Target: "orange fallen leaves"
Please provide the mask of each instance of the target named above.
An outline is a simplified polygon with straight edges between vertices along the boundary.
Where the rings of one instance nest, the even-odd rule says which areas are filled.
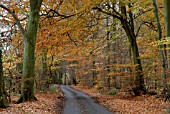
[[[94,88],[90,89],[88,88],[84,88],[80,86],[72,86],[72,88],[73,88],[80,91],[84,92],[89,95],[96,99],[98,102],[106,107],[114,113],[131,114],[165,114],[166,112],[166,110],[164,106],[163,105],[163,100],[153,97],[155,96],[145,95],[136,97],[130,94],[120,93],[114,96],[108,95],[103,95],[98,93]]]
[[[38,97],[38,101],[31,101],[18,104],[16,104],[10,103],[8,108],[6,109],[0,109],[0,114],[26,114],[24,113],[29,114],[60,114],[62,109],[61,108],[63,107],[59,106],[59,107],[55,105],[61,104],[59,105],[63,104],[60,102],[63,102],[60,96],[61,96],[61,94],[57,95],[56,93],[52,92],[39,92],[37,93],[36,94],[37,99]],[[12,99],[12,101],[16,101],[18,98],[13,96]]]

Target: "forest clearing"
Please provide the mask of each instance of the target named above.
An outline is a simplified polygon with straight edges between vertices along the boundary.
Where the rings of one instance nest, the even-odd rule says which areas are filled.
[[[76,113],[97,113],[101,109],[106,113],[116,113],[159,114],[170,113],[170,22],[170,0],[77,0],[1,0],[0,3],[0,113],[59,113],[68,113],[71,111],[66,110],[67,104],[71,104],[71,98],[75,107]]]

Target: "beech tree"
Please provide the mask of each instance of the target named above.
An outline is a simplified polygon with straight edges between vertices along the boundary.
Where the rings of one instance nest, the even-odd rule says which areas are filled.
[[[169,41],[170,33],[170,1],[168,0],[164,0],[164,13],[165,27],[165,31],[166,39],[168,39]],[[168,57],[167,55],[168,61],[168,73],[167,71],[168,76],[166,78],[165,76],[165,81],[168,77],[169,79],[170,73],[170,52],[168,48],[167,53]],[[168,84],[165,85],[168,87],[165,88],[165,92],[168,92],[170,94],[169,88],[170,89],[168,85]],[[170,46],[168,43],[167,47],[169,48]],[[167,81],[166,82],[167,84]]]
[[[166,61],[167,63],[166,56],[166,45],[164,44],[160,44],[162,45],[159,45],[160,60],[162,63],[161,68],[162,66],[162,75],[164,90],[166,87],[166,81],[168,69],[167,70],[168,66],[167,64]],[[158,7],[156,0],[153,0],[154,12],[157,24],[157,31],[158,33],[157,40],[160,41],[162,40],[162,30],[159,16]]]
[[[111,16],[118,19],[120,21],[123,28],[126,33],[127,36],[129,41],[132,53],[133,61],[133,62],[135,66],[136,76],[135,75],[136,80],[135,83],[135,87],[133,88],[134,92],[136,95],[140,95],[142,93],[146,93],[146,91],[144,83],[144,79],[141,61],[139,54],[139,51],[136,39],[137,38],[137,34],[135,34],[134,27],[134,19],[133,15],[131,11],[127,11],[127,4],[129,8],[131,7],[131,3],[128,3],[120,2],[120,13],[115,9],[116,7],[110,4],[112,4],[111,2],[107,2],[109,3],[102,4],[93,8],[94,9],[98,10],[98,11]]]
[[[30,100],[36,100],[35,96],[34,95],[34,83],[35,73],[34,69],[35,63],[35,58],[34,56],[36,40],[37,33],[39,21],[39,15],[40,9],[42,2],[42,0],[29,0],[29,9],[28,22],[26,30],[25,30],[15,12],[9,8],[4,5],[5,4],[0,4],[0,7],[7,11],[8,11],[8,13],[12,15],[12,16],[15,20],[18,27],[21,33],[23,38],[24,38],[24,51],[23,68],[22,85],[21,90],[21,94],[20,98],[17,103],[19,103]]]
[[[153,31],[154,25],[149,25],[149,22],[147,23],[148,27],[140,27],[145,21],[153,21],[154,23],[150,22],[150,24],[156,24],[154,18],[156,17],[158,26],[159,35],[158,40],[161,40],[161,30],[158,17],[158,11],[156,10],[157,6],[155,6],[155,17],[151,11],[148,15],[145,10],[153,11],[153,7],[146,8],[148,4],[146,5],[142,2],[126,1],[116,2],[108,0],[106,2],[94,1],[94,3],[87,1],[73,2],[61,0],[61,3],[57,3],[46,1],[43,2],[43,6],[40,15],[41,17],[39,22],[39,13],[42,0],[31,0],[28,2],[22,1],[23,6],[29,6],[25,9],[14,9],[12,4],[5,5],[0,3],[0,7],[7,11],[13,18],[9,17],[12,22],[18,26],[17,31],[20,30],[21,32],[16,34],[22,34],[24,41],[24,51],[22,83],[22,91],[18,103],[29,100],[36,100],[34,93],[34,86],[35,72],[34,67],[38,69],[36,72],[41,78],[37,78],[39,82],[42,81],[51,83],[51,80],[61,82],[62,77],[68,78],[70,84],[78,78],[77,82],[81,82],[86,85],[95,86],[98,84],[100,89],[102,88],[108,87],[107,91],[109,91],[113,88],[120,89],[124,87],[128,89],[133,89],[136,95],[140,95],[146,92],[145,86],[149,83],[157,87],[159,80],[154,77],[159,75],[159,70],[161,67],[157,57],[158,49],[148,45],[155,41],[153,36],[156,36]],[[163,59],[161,59],[164,76],[166,75],[166,68],[164,71],[164,64],[166,63]],[[26,17],[21,17],[22,10],[25,10]],[[37,39],[36,52],[35,52],[35,45],[37,33],[37,28],[38,30],[38,35]],[[160,55],[164,56],[162,49],[161,44],[160,49]],[[34,66],[35,60],[34,52],[36,54],[36,66]],[[38,22],[40,23],[40,27],[38,28]],[[152,32],[148,32],[145,30],[151,30]],[[42,83],[38,83],[42,88]],[[38,74],[39,70],[42,74]],[[82,6],[85,2],[88,3]],[[133,82],[135,78],[135,83]],[[154,80],[155,85],[153,83]]]

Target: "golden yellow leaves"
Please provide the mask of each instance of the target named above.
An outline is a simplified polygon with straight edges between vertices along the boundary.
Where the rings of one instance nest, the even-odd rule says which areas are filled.
[[[18,57],[14,54],[9,54],[8,56],[4,56],[3,59],[3,63],[4,71],[5,73],[9,73],[9,72],[13,74],[13,76],[17,75],[18,72],[16,70],[17,64],[21,63],[22,62],[22,58]]]

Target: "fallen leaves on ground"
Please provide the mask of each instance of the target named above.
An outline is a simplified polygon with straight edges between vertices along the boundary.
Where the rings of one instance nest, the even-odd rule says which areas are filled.
[[[116,95],[106,95],[98,93],[96,89],[92,88],[87,88],[80,86],[70,86],[73,88],[77,90],[85,93],[91,96],[98,101],[98,102],[106,107],[115,114],[115,112],[125,114],[165,114],[166,112],[166,110],[163,104],[164,103],[162,99],[155,98],[155,96],[147,95],[140,96],[136,97],[134,95],[126,93],[121,92]]]
[[[18,104],[10,103],[9,102],[9,107],[5,109],[0,109],[0,114],[61,114],[63,102],[63,96],[61,92],[58,94],[57,94],[54,92],[37,92],[35,96],[36,96],[38,100],[36,101],[30,101]],[[14,96],[12,96],[12,100],[13,102],[18,100],[18,97]]]

